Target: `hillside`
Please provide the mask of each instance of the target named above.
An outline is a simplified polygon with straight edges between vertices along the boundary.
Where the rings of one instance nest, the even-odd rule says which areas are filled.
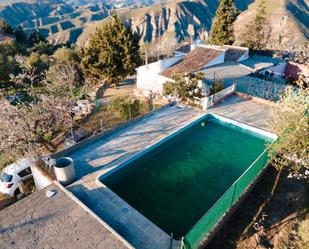
[[[121,18],[132,26],[133,30],[138,32],[141,36],[143,42],[155,42],[160,37],[162,45],[165,41],[168,44],[180,42],[186,37],[190,36],[207,38],[217,6],[219,0],[204,0],[202,1],[188,1],[170,2],[166,4],[157,4],[149,7],[145,7],[137,9],[125,10],[118,12]],[[78,44],[84,44],[95,27],[101,25],[101,21],[96,23],[90,23],[85,29],[83,33],[78,40]]]
[[[309,0],[266,0],[267,14],[267,23],[270,36],[268,44],[268,49],[294,49],[308,42],[309,38]],[[245,26],[253,17],[256,12],[257,3],[256,2],[249,5],[248,9],[240,14],[235,24],[236,41],[239,43],[242,37],[241,35]]]
[[[180,41],[189,36],[194,37],[199,37],[202,39],[207,39],[219,0],[198,0],[196,1],[182,1],[163,4],[158,4],[154,6],[120,12],[120,16],[126,21],[132,24],[133,29],[141,35],[144,42],[148,42],[155,41],[159,36],[159,32],[162,40],[162,46]],[[266,0],[267,14],[267,21],[270,34],[270,39],[267,45],[269,49],[293,49],[299,47],[308,42],[309,38],[309,9],[307,0]],[[240,44],[243,32],[246,25],[253,17],[256,11],[257,3],[251,0],[246,1],[236,0],[235,4],[238,9],[242,11],[235,24],[236,44]],[[88,25],[78,40],[78,44],[84,44],[87,40],[89,35],[100,22]]]
[[[0,4],[6,2],[0,10],[0,17],[16,28],[19,24],[28,31],[38,28],[41,33],[54,43],[76,42],[80,45],[85,44],[96,27],[101,25],[111,13],[111,9],[116,6],[126,6],[117,9],[120,17],[142,36],[142,42],[156,42],[160,37],[162,46],[175,44],[188,37],[199,37],[207,40],[219,0],[179,0],[162,3],[157,0],[74,0],[46,0],[8,1],[0,0]],[[267,0],[268,23],[270,38],[267,48],[274,49],[285,49],[298,47],[309,41],[309,13],[308,0]],[[241,12],[235,24],[236,43],[240,43],[245,25],[251,20],[256,10],[258,0],[236,0],[235,5]],[[136,6],[147,5],[141,8]]]
[[[82,33],[84,25],[88,23],[92,23],[106,18],[114,7],[125,8],[128,6],[152,5],[156,0],[67,0],[0,0],[0,19],[3,19],[13,27],[21,26],[26,32],[30,32],[37,28],[42,35],[49,38],[50,41],[57,43],[75,42],[79,35]]]

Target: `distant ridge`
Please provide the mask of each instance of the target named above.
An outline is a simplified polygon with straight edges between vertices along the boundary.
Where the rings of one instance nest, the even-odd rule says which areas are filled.
[[[72,43],[76,42],[80,45],[86,44],[90,35],[96,27],[101,25],[110,14],[115,6],[121,18],[142,36],[142,42],[156,42],[160,37],[162,44],[175,44],[189,37],[207,39],[216,10],[218,6],[219,0],[198,0],[170,1],[163,3],[157,0],[50,0],[0,0],[0,17],[13,26],[21,25],[27,32],[37,29],[53,43]],[[266,0],[270,37],[267,47],[271,49],[282,49],[297,48],[308,42],[309,36],[309,13],[308,0]],[[241,12],[235,24],[236,43],[240,43],[245,25],[251,20],[256,10],[258,0],[236,0],[235,5]]]

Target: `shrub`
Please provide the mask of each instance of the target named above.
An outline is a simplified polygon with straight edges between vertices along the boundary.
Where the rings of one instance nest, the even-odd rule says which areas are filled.
[[[166,82],[163,86],[163,95],[168,96],[173,96],[182,99],[192,100],[193,101],[202,97],[205,95],[202,91],[202,89],[199,85],[199,81],[204,77],[199,73],[197,74],[191,74],[187,75],[183,74],[176,74],[172,76],[173,81],[171,82]]]
[[[212,95],[223,90],[224,89],[224,85],[222,81],[218,79],[215,79],[210,89],[210,95]]]
[[[121,97],[116,97],[112,99],[112,104],[111,102],[110,108],[111,110],[116,112],[122,119],[129,120],[133,118],[134,118],[140,114],[141,104],[140,100],[132,98],[133,97],[127,96],[119,96]]]

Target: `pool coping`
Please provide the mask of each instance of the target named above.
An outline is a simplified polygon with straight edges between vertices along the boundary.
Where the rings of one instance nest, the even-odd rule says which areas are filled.
[[[180,248],[181,240],[172,239],[170,235],[169,235],[159,227],[146,217],[124,200],[105,185],[101,182],[102,178],[106,177],[116,171],[125,166],[131,162],[141,157],[150,151],[156,148],[166,141],[171,139],[176,136],[183,131],[202,121],[206,116],[211,116],[222,121],[226,123],[232,124],[239,127],[271,139],[275,141],[277,139],[277,135],[259,128],[249,125],[243,123],[208,111],[209,112],[204,112],[197,116],[192,119],[175,131],[159,140],[143,150],[128,158],[122,162],[117,163],[112,167],[106,169],[102,169],[89,175],[82,178],[83,181],[90,182],[90,181],[98,187],[103,188],[108,191],[122,202],[123,202],[132,210],[137,213],[142,217],[144,221],[149,222],[153,229],[157,230],[158,233],[163,233],[167,236],[165,237],[170,239],[172,245],[176,245],[174,246],[170,248]],[[254,160],[256,160],[270,147],[268,147]],[[214,226],[214,230],[221,221],[221,220]],[[236,201],[235,205],[239,203],[241,198],[241,196],[238,201]],[[209,236],[213,232],[209,232],[205,238]],[[245,172],[250,168],[251,164]],[[264,172],[264,168],[260,173]],[[247,187],[250,188],[251,184]],[[247,193],[247,190],[243,191]],[[225,217],[223,215],[222,219]]]

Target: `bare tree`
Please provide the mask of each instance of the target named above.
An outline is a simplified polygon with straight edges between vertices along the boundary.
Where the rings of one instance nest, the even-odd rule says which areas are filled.
[[[36,156],[43,152],[54,152],[55,148],[52,142],[53,139],[72,126],[72,119],[70,114],[71,110],[71,102],[68,97],[54,95],[53,93],[47,90],[43,93],[30,92],[33,102],[23,102],[13,105],[4,98],[0,98],[0,115],[1,119],[0,128],[0,167],[9,162],[12,161],[21,156],[27,155]]]
[[[14,57],[16,58],[15,59],[18,63],[21,69],[20,73],[16,75],[12,74],[10,76],[12,82],[19,86],[30,86],[32,87],[43,80],[44,78],[44,73],[40,72],[37,67],[31,65],[25,56],[18,55]]]

